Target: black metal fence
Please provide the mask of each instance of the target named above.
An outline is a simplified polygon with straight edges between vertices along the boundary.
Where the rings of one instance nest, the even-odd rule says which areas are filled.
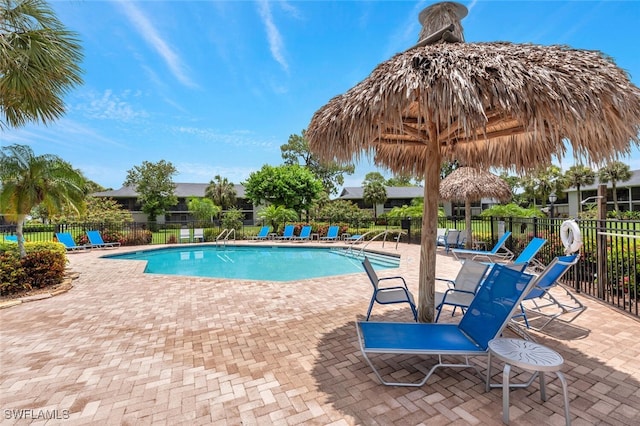
[[[601,300],[635,316],[639,316],[640,274],[640,221],[599,220],[580,220],[579,224],[583,241],[579,262],[565,277],[565,283],[577,291]],[[86,230],[100,230],[106,242],[119,240],[123,245],[166,244],[185,242],[180,230],[189,230],[187,240],[192,241],[195,229],[203,229],[205,241],[215,241],[224,231],[218,222],[180,222],[176,223],[153,224],[153,230],[148,223],[120,223],[116,224],[94,223],[67,225],[29,225],[24,227],[24,235],[27,241],[54,241],[56,232],[70,232],[78,244],[86,243]],[[505,245],[517,255],[533,237],[547,238],[547,243],[536,256],[545,265],[555,257],[564,253],[564,246],[561,239],[561,226],[564,219],[512,218],[504,219],[474,217],[472,221],[473,241],[491,249],[504,231],[511,231],[512,235]],[[419,244],[421,240],[421,218],[407,218],[360,222],[354,221],[334,221],[326,219],[316,219],[311,222],[313,233],[323,236],[330,225],[341,225],[341,233],[354,235],[365,234],[372,236],[384,231],[397,231],[400,240],[412,244]],[[252,238],[266,222],[254,225],[243,225],[234,231],[233,238],[239,240]],[[464,230],[466,226],[463,217],[439,218],[439,228]],[[0,236],[15,234],[15,225],[0,226]],[[276,231],[282,232],[285,224],[279,224]],[[304,223],[297,225],[296,235]]]

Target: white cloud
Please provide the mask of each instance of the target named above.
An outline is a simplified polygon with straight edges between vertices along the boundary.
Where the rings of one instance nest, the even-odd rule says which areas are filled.
[[[86,102],[77,104],[73,106],[73,110],[81,112],[89,118],[114,120],[129,122],[142,118],[148,117],[148,113],[143,110],[137,110],[127,102],[127,98],[140,97],[140,91],[133,92],[127,90],[118,95],[113,93],[109,88],[101,94],[94,92],[88,92],[84,94]]]
[[[251,132],[246,130],[239,130],[228,133],[222,133],[212,129],[203,129],[199,128],[182,126],[174,129],[177,132],[196,136],[207,142],[221,143],[233,146],[242,147],[252,147],[257,148],[272,149],[275,145],[275,141],[261,139]]]
[[[289,66],[284,56],[284,47],[281,35],[273,20],[273,18],[269,2],[265,0],[261,0],[259,3],[259,13],[266,30],[271,53],[273,57],[282,67],[288,73]]]
[[[140,9],[135,6],[133,2],[127,1],[118,1],[124,13],[133,25],[133,26],[153,49],[160,55],[176,78],[184,85],[190,87],[197,87],[197,85],[189,78],[185,69],[186,67],[179,56],[160,35],[149,19],[144,15]]]

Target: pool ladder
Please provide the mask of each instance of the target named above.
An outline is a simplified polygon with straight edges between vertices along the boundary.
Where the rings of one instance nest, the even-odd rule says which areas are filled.
[[[228,229],[224,228],[221,232],[216,238],[216,247],[220,241],[225,247],[230,239],[232,239],[235,244],[236,238],[235,229]]]

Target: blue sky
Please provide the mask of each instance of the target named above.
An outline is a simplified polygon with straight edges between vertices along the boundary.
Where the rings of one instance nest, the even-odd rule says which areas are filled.
[[[417,42],[419,32],[418,13],[434,1],[112,1],[73,0],[51,2],[59,18],[80,37],[84,50],[84,84],[67,95],[68,114],[56,123],[0,131],[1,144],[29,144],[37,154],[55,154],[70,162],[89,178],[106,187],[120,188],[129,169],[146,161],[170,160],[178,170],[175,182],[207,182],[219,174],[238,184],[265,164],[282,165],[280,146],[307,127],[314,112],[336,95],[341,94],[369,75],[376,65]],[[640,1],[488,1],[463,1],[470,13],[462,22],[467,42],[498,41],[544,44],[562,44],[606,53],[640,85]],[[358,186],[373,167],[365,161],[358,164],[354,175],[346,177],[346,186]],[[627,160],[632,169],[640,169],[640,155],[637,149]],[[560,161],[565,168],[574,163],[570,157]]]

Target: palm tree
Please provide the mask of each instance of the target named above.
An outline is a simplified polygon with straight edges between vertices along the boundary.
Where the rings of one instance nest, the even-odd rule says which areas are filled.
[[[46,155],[35,156],[33,151],[29,146],[21,145],[11,145],[1,148],[0,154],[0,209],[9,219],[17,221],[17,230],[18,244],[21,258],[26,256],[23,240],[23,224],[27,215],[36,206],[42,205],[51,213],[60,212],[69,207],[79,213],[84,209],[85,189],[85,180],[81,173],[73,169],[71,165],[55,155]]]
[[[378,172],[371,172],[366,174],[363,183],[363,202],[372,204],[374,216],[377,220],[376,204],[383,203],[387,200],[387,193],[384,185],[385,181],[384,177]]]
[[[631,178],[632,174],[628,165],[619,161],[613,161],[608,164],[599,170],[598,175],[600,183],[604,183],[611,182],[612,186],[612,191],[615,211],[617,216],[619,217],[619,211],[617,197],[617,183],[627,181]]]
[[[55,15],[52,9],[42,0],[0,0],[0,94],[0,129],[6,126],[18,127],[32,121],[45,124],[61,117],[65,111],[63,99],[65,94],[82,82],[79,64],[82,59],[81,47],[75,33],[68,31]]]
[[[560,168],[554,165],[553,165],[540,169],[531,174],[527,175],[522,178],[521,182],[526,194],[533,199],[538,199],[541,201],[542,207],[545,207],[550,194],[555,193],[557,194],[563,192],[566,186],[565,180]]]
[[[568,187],[576,187],[578,196],[578,213],[580,213],[582,204],[581,203],[582,199],[581,194],[581,187],[587,185],[592,185],[595,181],[595,172],[590,168],[583,165],[575,165],[570,167],[565,174],[565,181]]]
[[[236,205],[236,192],[233,183],[229,182],[227,178],[223,178],[219,175],[216,175],[213,180],[211,180],[205,191],[205,196],[213,200],[214,204],[221,207],[224,211]]]
[[[259,218],[270,223],[273,228],[273,232],[277,233],[278,231],[279,224],[284,222],[296,220],[298,216],[296,212],[281,205],[275,206],[277,205],[272,204],[260,210],[257,214]]]

